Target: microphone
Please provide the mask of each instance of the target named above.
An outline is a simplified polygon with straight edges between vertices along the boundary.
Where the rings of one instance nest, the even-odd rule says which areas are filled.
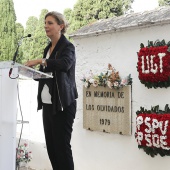
[[[11,65],[11,67],[9,73],[9,78],[11,74],[13,69],[14,63],[15,65],[16,58],[18,54],[19,47],[22,43],[22,41],[24,38],[31,37],[31,34],[29,34],[21,38],[19,42],[18,41],[18,45],[13,57],[13,60],[11,61],[13,61]]]
[[[18,43],[17,49],[13,57],[13,61],[12,59],[13,63],[14,64],[15,64],[16,58],[18,54],[18,50],[20,45],[21,45],[23,39],[29,37],[31,37],[31,34],[27,34],[29,35],[22,37]]]
[[[22,40],[24,38],[31,37],[31,34],[27,34],[29,35],[22,37]]]

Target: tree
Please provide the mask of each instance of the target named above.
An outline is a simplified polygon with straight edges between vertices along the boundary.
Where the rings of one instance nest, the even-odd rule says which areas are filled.
[[[16,16],[15,14],[13,0],[1,0],[0,3],[0,23],[0,58],[1,62],[3,60],[12,60],[13,56],[14,55],[17,44],[16,26],[15,24],[16,20]]]
[[[20,23],[16,23],[16,35],[17,41],[21,39],[22,36],[23,38],[24,32],[24,28],[22,24]]]
[[[42,11],[41,9],[41,13],[39,19],[38,24],[35,31],[32,47],[34,48],[31,49],[31,53],[32,55],[30,59],[41,58],[42,58],[44,50],[44,49],[49,41],[49,40],[46,35],[45,32],[44,27],[44,23],[45,19],[44,18],[46,14],[48,11],[47,9],[43,9]]]
[[[170,5],[170,0],[160,0],[158,1],[159,5],[160,6],[166,6]]]
[[[24,28],[21,23],[16,23],[16,33],[17,37],[15,38],[17,38],[17,42],[19,43],[24,34]],[[22,45],[19,49],[18,55],[16,61],[20,63],[21,63],[22,59],[23,59],[23,55],[22,48],[21,49]]]
[[[87,1],[82,0],[78,0],[76,4],[74,6],[73,10],[69,9],[65,9],[64,12],[64,14],[69,23],[69,28],[68,33],[71,33],[76,30],[82,27],[83,26],[101,19],[106,19],[115,16],[119,16],[123,14],[131,8],[131,3],[135,0],[85,0]]]
[[[35,30],[37,29],[38,25],[38,18],[34,16],[30,16],[27,21],[26,23],[26,27],[24,33],[25,36],[29,34],[31,34],[31,37],[29,38],[25,38],[23,41],[22,49],[23,51],[23,58],[22,63],[24,63],[28,60],[33,58],[33,42],[35,34]]]

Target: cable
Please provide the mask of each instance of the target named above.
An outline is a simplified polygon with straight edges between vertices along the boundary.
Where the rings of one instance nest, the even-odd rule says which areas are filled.
[[[18,147],[16,148],[19,148],[22,134],[23,128],[23,115],[21,107],[20,99],[19,92],[19,85],[18,84],[19,84],[17,80],[17,89],[18,98],[19,106],[21,114],[21,128],[20,135],[18,143]],[[16,150],[16,160],[17,158],[18,150]],[[17,166],[16,165],[16,170],[17,170]]]
[[[17,79],[19,77],[19,73],[16,77],[11,77],[11,76],[14,66],[15,63],[13,63],[12,62],[11,67],[9,71],[9,78],[12,79]]]
[[[14,78],[9,75],[9,78],[12,79],[16,79],[20,76],[18,74],[16,78],[15,76]]]

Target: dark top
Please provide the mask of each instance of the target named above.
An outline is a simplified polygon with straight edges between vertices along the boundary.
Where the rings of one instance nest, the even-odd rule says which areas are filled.
[[[46,84],[49,88],[49,93],[50,93],[52,97],[53,113],[51,114],[56,114],[57,111],[60,111],[64,109],[71,104],[74,100],[78,98],[78,96],[75,79],[75,63],[76,65],[75,49],[74,45],[70,42],[68,41],[64,35],[61,35],[60,39],[59,40],[49,58],[50,59],[46,59],[47,65],[47,67],[43,68],[43,66],[40,66],[40,71],[45,72],[52,72],[53,76],[53,78],[47,79],[39,79],[38,94],[37,99],[38,97],[38,110],[42,109],[42,105],[41,94],[44,84]],[[44,53],[43,58],[45,58],[49,49],[52,43],[48,43],[50,44],[44,49]]]

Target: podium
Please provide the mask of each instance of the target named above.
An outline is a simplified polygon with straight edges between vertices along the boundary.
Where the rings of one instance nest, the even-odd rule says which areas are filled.
[[[22,77],[29,79],[39,79],[52,78],[52,75],[51,75],[41,72],[29,67],[27,67],[16,62],[14,66],[13,64],[13,70],[11,75],[9,78],[9,71],[11,67],[12,61],[2,61],[4,62],[0,62],[0,170],[15,170],[16,166],[16,137],[17,115],[17,95],[17,84],[18,78]]]

